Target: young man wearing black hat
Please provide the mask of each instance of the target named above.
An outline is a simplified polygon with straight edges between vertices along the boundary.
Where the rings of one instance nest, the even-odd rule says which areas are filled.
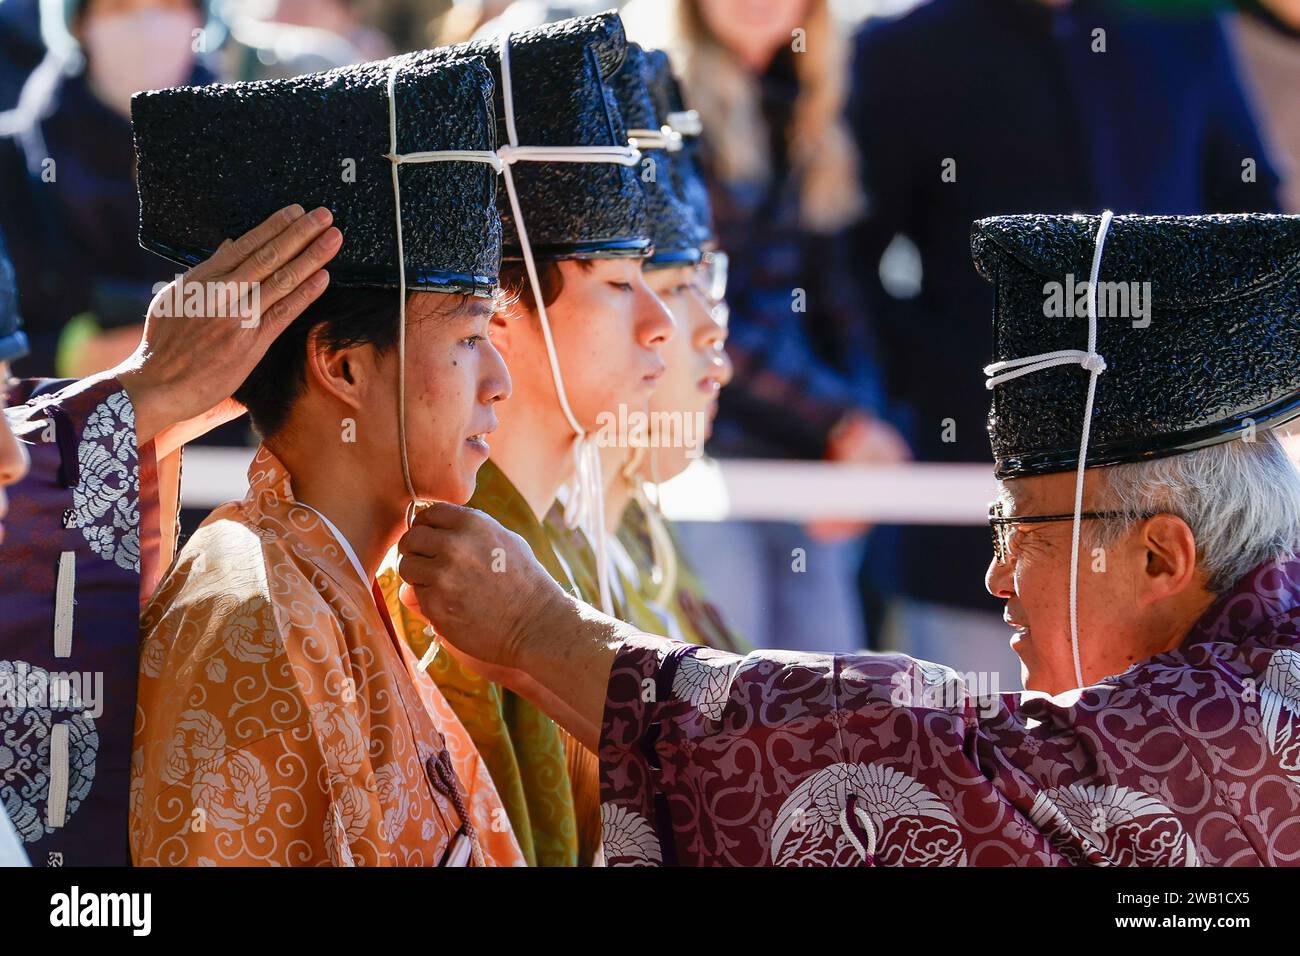
[[[644,629],[735,651],[743,645],[704,592],[643,485],[672,479],[702,454],[717,410],[717,392],[730,379],[731,366],[723,347],[726,336],[726,307],[717,286],[725,283],[724,260],[716,255],[708,193],[695,156],[697,125],[690,125],[666,53],[644,50],[633,42],[612,86],[631,138],[641,151],[648,174],[642,175],[654,252],[641,262],[647,284],[674,317],[675,333],[663,350],[666,370],[645,408],[629,413],[629,434],[601,446],[605,509],[600,526],[570,528],[565,510],[557,506],[547,515],[546,528],[559,556],[569,566],[584,569],[587,581],[597,579],[594,534],[604,535],[615,616]]]
[[[182,262],[201,254],[223,230],[289,191],[304,191],[328,203],[346,240],[331,268],[331,289],[293,324],[238,390],[261,437],[244,499],[218,507],[187,543],[143,613],[139,703],[132,759],[131,850],[137,865],[517,865],[524,861],[485,765],[455,714],[393,628],[373,580],[381,559],[405,526],[418,500],[466,500],[487,454],[497,403],[510,394],[510,377],[486,333],[495,305],[500,239],[492,168],[476,159],[495,148],[490,75],[480,60],[430,65],[397,58],[290,80],[164,91],[137,97],[133,106],[139,157],[143,244]]]
[[[521,162],[507,169],[497,195],[504,222],[502,284],[510,303],[493,318],[491,337],[510,368],[515,393],[502,406],[491,459],[480,472],[471,507],[480,508],[522,537],[556,580],[582,599],[602,603],[600,582],[556,551],[542,524],[566,482],[577,486],[567,502],[571,514],[600,513],[599,431],[604,416],[626,409],[643,409],[664,367],[658,353],[673,331],[672,319],[646,284],[640,265],[651,247],[638,158],[607,82],[621,67],[627,50],[620,20],[613,14],[567,21],[518,34],[417,55],[435,60],[481,54],[497,75],[502,122],[498,137],[522,155],[542,143],[537,162]],[[590,865],[600,847],[595,757],[528,702],[489,682],[445,653],[433,658],[430,671],[468,729],[488,764],[527,859],[540,865]],[[390,569],[380,579],[395,619],[419,655],[434,646],[422,620],[399,603],[397,574]]]
[[[481,669],[529,696],[600,754],[605,857],[613,864],[1283,865],[1300,855],[1293,810],[1300,798],[1300,477],[1270,431],[1300,415],[1300,217],[1113,217],[1101,216],[1027,216],[981,221],[972,240],[978,269],[997,286],[989,429],[1004,494],[990,514],[995,554],[986,581],[1006,605],[1032,693],[982,695],[949,668],[897,655],[727,654],[637,633],[560,593],[499,529],[472,511],[441,505],[423,514],[401,543],[401,572],[425,611]],[[1055,315],[1050,289],[1073,282],[1087,291],[1074,318]],[[517,574],[487,575],[482,556],[496,546]]]

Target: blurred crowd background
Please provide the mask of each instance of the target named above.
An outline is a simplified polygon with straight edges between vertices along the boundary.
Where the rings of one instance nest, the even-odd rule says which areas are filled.
[[[711,452],[714,456],[884,463],[989,461],[981,367],[988,359],[992,292],[969,265],[971,221],[992,214],[1113,210],[1151,214],[1300,210],[1300,0],[1253,0],[1235,5],[1087,0],[653,0],[557,3],[484,0],[0,0],[0,227],[13,257],[32,349],[17,374],[79,376],[112,366],[134,349],[153,284],[170,279],[176,268],[139,248],[129,98],[138,89],[295,75],[620,5],[632,40],[669,50],[704,126],[704,156],[723,250],[730,256],[730,352],[737,376],[723,394]],[[998,605],[981,587],[990,545],[985,529],[727,522],[687,524],[683,539],[718,603],[754,646],[821,650],[898,649],[963,670],[1000,672],[1003,690],[1020,686]],[[243,425],[231,425],[208,440],[227,445],[249,441]]]

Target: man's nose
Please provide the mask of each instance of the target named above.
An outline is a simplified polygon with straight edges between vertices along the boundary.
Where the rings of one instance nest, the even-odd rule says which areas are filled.
[[[671,338],[675,331],[675,323],[671,312],[642,280],[635,287],[638,295],[635,332],[638,343],[645,348],[659,349]]]
[[[512,392],[512,382],[506,361],[489,337],[481,344],[486,354],[482,376],[479,385],[480,400],[485,404],[491,404],[509,398]]]
[[[1014,593],[1012,567],[1012,562],[999,562],[996,557],[992,557],[986,571],[985,580],[986,589],[992,596],[1002,599],[1009,599]]]

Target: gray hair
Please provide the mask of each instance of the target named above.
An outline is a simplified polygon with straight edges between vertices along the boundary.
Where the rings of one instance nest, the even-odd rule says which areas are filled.
[[[1123,512],[1127,517],[1099,523],[1097,544],[1103,547],[1118,540],[1143,514],[1174,513],[1187,523],[1196,538],[1198,565],[1207,573],[1207,587],[1218,594],[1229,589],[1251,569],[1266,561],[1290,557],[1300,550],[1300,473],[1273,432],[1264,430],[1255,435],[1253,440],[1236,440],[1161,459],[1097,469],[1094,474],[1105,479],[1101,487],[1105,509]]]

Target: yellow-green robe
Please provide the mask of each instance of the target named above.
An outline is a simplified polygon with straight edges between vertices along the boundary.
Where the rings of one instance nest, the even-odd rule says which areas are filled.
[[[747,640],[730,626],[719,609],[708,597],[704,587],[684,553],[671,522],[664,521],[675,552],[677,568],[675,587],[667,602],[667,610],[680,630],[682,639],[732,653],[747,654],[753,649]],[[645,600],[658,605],[654,600],[659,588],[654,576],[653,550],[647,517],[639,502],[634,499],[624,513],[616,536],[641,572],[639,589]]]
[[[445,652],[438,654],[428,671],[472,738],[488,769],[525,857],[532,865],[553,866],[589,865],[600,848],[598,765],[595,757],[532,704],[466,668]],[[578,580],[554,550],[542,525],[518,490],[492,461],[486,462],[478,474],[476,492],[468,504],[488,514],[526,540],[538,560],[561,585],[588,603],[596,596],[579,585],[594,581],[585,569],[579,569]],[[378,581],[395,624],[418,657],[426,651],[430,640],[423,635],[425,621],[398,600],[400,581],[391,565],[382,570]]]
[[[676,585],[665,606],[656,599],[659,589],[647,517],[640,504],[634,499],[625,510],[610,551],[612,569],[611,586],[614,616],[648,633],[658,634],[734,653],[748,653],[751,649],[748,643],[727,624],[720,611],[707,597],[701,583],[686,559],[670,523],[665,522],[676,553],[677,565]],[[580,530],[565,528],[563,511],[558,504],[547,516],[546,529],[558,554],[581,575],[591,581],[590,592],[595,593],[596,558],[589,540]]]
[[[619,543],[611,540],[609,557],[611,565],[610,586],[613,616],[651,634],[659,634],[678,639],[685,639],[674,619],[661,607],[650,599],[649,593],[641,584],[641,570],[627,551],[617,550]],[[596,555],[590,539],[581,529],[567,527],[563,503],[558,500],[546,517],[544,526],[556,553],[572,573],[584,592],[593,596],[584,600],[596,607],[600,607]]]

